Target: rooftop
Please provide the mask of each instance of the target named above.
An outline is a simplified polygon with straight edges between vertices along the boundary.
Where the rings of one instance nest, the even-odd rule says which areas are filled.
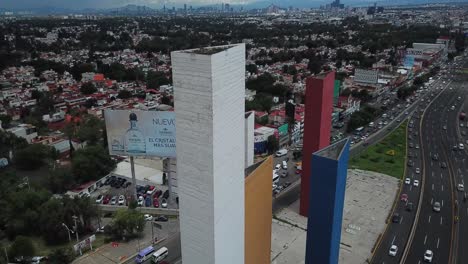
[[[349,138],[345,138],[341,140],[321,150],[320,150],[313,154],[318,156],[325,157],[331,159],[338,160],[344,148],[348,142]]]

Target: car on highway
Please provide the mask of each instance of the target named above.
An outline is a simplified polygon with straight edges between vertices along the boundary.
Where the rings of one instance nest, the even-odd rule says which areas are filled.
[[[416,168],[415,171],[416,174],[419,174],[420,172],[420,168]]]
[[[405,184],[410,185],[411,183],[411,179],[410,178],[406,178],[405,180]]]
[[[394,215],[392,217],[392,222],[395,223],[399,223],[400,221],[400,217],[399,213],[394,213]]]
[[[413,203],[409,202],[408,204],[407,202],[406,209],[406,210],[410,212],[413,211],[414,205]]]
[[[433,206],[433,210],[436,212],[440,212],[441,208],[441,204],[438,202],[434,202]]]
[[[430,250],[426,250],[424,256],[424,261],[427,262],[432,262],[433,256],[433,252]]]
[[[160,216],[158,216],[154,218],[154,221],[156,222],[160,221],[158,222],[167,222],[168,220],[168,218],[166,216],[162,215]]]
[[[416,178],[413,182],[413,186],[416,187],[420,186],[419,185],[419,180],[416,180]]]
[[[447,130],[447,126],[444,125],[443,128],[443,130]]]
[[[452,148],[453,151],[457,151],[458,150],[458,146],[456,145],[455,144]]]
[[[457,190],[461,192],[464,192],[464,184],[461,184],[461,183],[457,185]]]
[[[464,150],[464,144],[463,143],[459,143],[458,147],[460,150]]]
[[[148,214],[145,214],[144,217],[145,220],[148,221],[152,221],[153,220],[153,216]]]
[[[101,204],[103,202],[104,196],[103,195],[99,195],[96,199],[96,203],[99,204]]]
[[[399,248],[395,245],[392,245],[390,248],[389,253],[389,255],[394,257],[395,256],[396,256],[398,249]]]
[[[415,147],[417,149],[419,149],[419,144],[416,144]]]
[[[402,194],[400,200],[403,202],[407,202],[408,200],[408,195],[406,194]]]
[[[447,164],[444,162],[441,163],[441,168],[447,168]]]
[[[438,154],[434,154],[432,157],[433,160],[437,161],[439,159]]]
[[[407,165],[408,167],[412,167],[414,165],[412,160],[408,160]]]
[[[410,143],[408,144],[409,148],[413,148],[414,146],[414,144],[412,143]]]

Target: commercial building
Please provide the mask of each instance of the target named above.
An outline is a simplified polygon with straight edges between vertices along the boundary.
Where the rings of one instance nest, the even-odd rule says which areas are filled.
[[[313,153],[329,145],[331,130],[333,106],[333,99],[335,75],[334,71],[314,77],[311,77],[306,80],[305,109],[303,143],[303,160],[310,160]],[[311,168],[310,163],[306,162],[303,165],[303,169],[301,177],[300,212],[301,216],[308,216],[309,200],[310,186]]]
[[[271,244],[272,220],[272,179],[273,159],[271,156],[266,159],[251,166],[246,169],[245,188],[245,264],[270,264]]]
[[[177,180],[179,200],[182,259],[183,263],[224,264],[244,264],[244,219],[245,177],[244,173],[245,135],[245,44],[239,44],[171,52],[173,74],[175,111],[177,120],[176,124]]]
[[[304,159],[303,165],[308,163],[312,165],[312,172],[310,176],[310,192],[307,230],[306,251],[306,264],[334,264],[338,263],[341,234],[342,219],[346,185],[347,167],[349,156],[349,139],[345,138],[313,154],[311,159]]]

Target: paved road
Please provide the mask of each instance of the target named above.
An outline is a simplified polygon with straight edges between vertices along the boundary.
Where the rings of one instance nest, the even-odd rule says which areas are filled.
[[[168,263],[173,264],[180,262],[181,251],[180,238],[180,233],[178,233],[168,238],[164,241],[157,245],[156,248],[158,249],[164,246],[168,248],[169,254],[167,258],[164,260]],[[127,263],[135,263],[135,257],[132,257]],[[152,260],[148,260],[142,263],[146,264],[150,264]]]
[[[405,263],[420,263],[424,261],[423,257],[426,250],[430,250],[434,252],[433,263],[449,263],[451,242],[452,225],[453,221],[452,214],[452,194],[451,173],[453,166],[451,158],[452,152],[451,148],[452,144],[447,141],[447,132],[456,131],[455,122],[451,122],[450,116],[457,113],[454,111],[450,111],[449,106],[454,104],[458,95],[453,88],[457,84],[451,84],[449,89],[446,89],[443,93],[429,108],[424,117],[421,128],[422,154],[424,161],[423,174],[424,172],[423,189],[423,198],[420,205],[420,212],[419,217],[416,221],[417,224],[413,238],[410,237],[410,245]],[[437,201],[441,206],[440,212],[435,212],[432,207]],[[433,158],[434,154],[439,156],[438,161]],[[441,166],[443,163],[447,163],[447,169]],[[447,130],[442,129],[445,124],[447,126]]]
[[[407,166],[405,173],[405,178],[410,178],[410,184],[405,184],[403,180],[402,185],[393,211],[390,215],[388,225],[374,254],[371,263],[398,263],[401,258],[414,221],[417,207],[419,202],[422,179],[421,174],[424,173],[422,154],[422,142],[420,137],[421,133],[420,129],[421,123],[421,118],[424,114],[424,110],[438,97],[440,92],[440,87],[444,87],[443,80],[438,80],[433,83],[425,94],[414,106],[414,111],[409,119],[407,134],[408,132],[407,161],[413,166]],[[398,248],[396,256],[390,256],[388,252],[392,245],[396,245]],[[399,215],[399,221],[393,224],[392,217],[394,213]],[[404,194],[408,196],[407,201],[400,201],[400,197]],[[420,186],[414,186],[414,180],[419,180]],[[411,211],[410,208],[409,202],[414,207]]]

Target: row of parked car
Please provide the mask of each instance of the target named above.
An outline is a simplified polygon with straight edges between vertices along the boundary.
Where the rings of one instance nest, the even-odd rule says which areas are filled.
[[[109,185],[114,188],[126,188],[130,186],[131,184],[131,182],[126,179],[121,177],[117,177],[113,175],[113,176],[110,177],[106,179],[106,181],[101,185]]]

